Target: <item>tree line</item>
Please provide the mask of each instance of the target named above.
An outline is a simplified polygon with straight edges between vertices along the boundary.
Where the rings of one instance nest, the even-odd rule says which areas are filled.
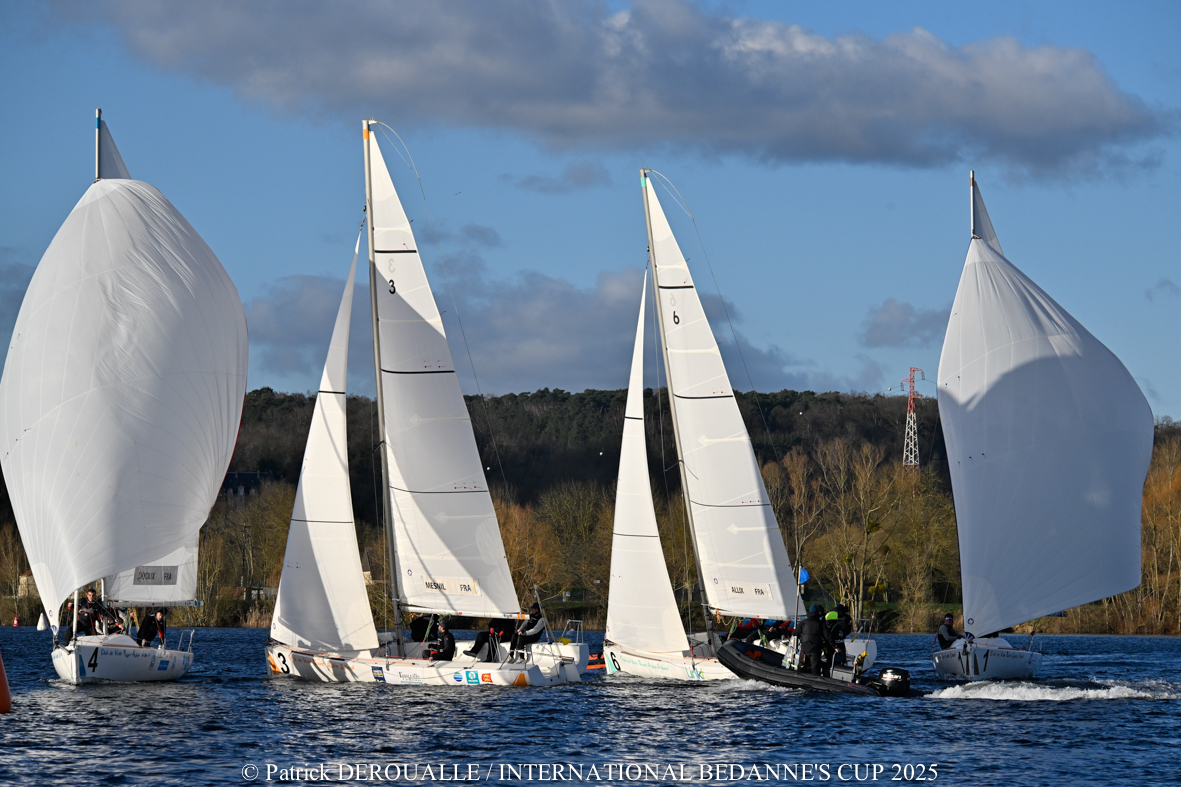
[[[907,399],[894,396],[785,391],[736,394],[793,565],[808,568],[807,600],[844,601],[861,617],[875,617],[879,630],[930,631],[945,610],[959,610],[960,579],[954,512],[936,400],[921,400],[916,408],[922,469],[901,465]],[[626,391],[541,391],[466,399],[519,598],[531,599],[536,585],[554,614],[581,617],[594,627],[603,624],[607,599],[614,500]],[[241,430],[230,471],[270,474],[254,495],[220,497],[202,531],[198,594],[205,606],[177,612],[182,622],[203,625],[267,625],[282,566],[288,524],[315,396],[260,389],[247,393]],[[1031,624],[1041,632],[1181,633],[1181,426],[1164,418],[1159,424],[1143,509],[1143,583],[1134,591]],[[695,605],[696,570],[686,522],[666,391],[644,392],[651,483],[668,569],[688,626],[702,626],[700,607]],[[385,535],[380,520],[380,477],[375,402],[365,397],[347,397],[349,475],[360,548],[370,579],[370,598],[378,626],[391,624]],[[36,605],[18,596],[19,573],[28,569],[13,526],[0,524],[0,606],[27,615]],[[0,523],[13,521],[6,494],[0,501]]]

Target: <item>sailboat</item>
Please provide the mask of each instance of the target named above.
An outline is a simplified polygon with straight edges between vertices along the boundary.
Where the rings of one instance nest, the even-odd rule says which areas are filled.
[[[77,637],[77,620],[58,621],[62,602],[81,587],[103,579],[104,597],[147,605],[187,603],[186,571],[195,570],[194,542],[220,489],[236,443],[247,376],[247,327],[239,294],[215,255],[174,206],[150,184],[132,180],[99,109],[96,115],[96,178],[58,230],[33,275],[15,325],[0,384],[0,460],[21,536],[54,637],[52,660],[58,676],[68,682],[172,680],[184,675],[192,666],[191,631],[187,646],[139,647],[131,637],[111,630]]]
[[[413,234],[374,135],[375,121],[363,121],[368,217],[370,298],[372,311],[385,518],[395,622],[404,610],[420,614],[500,619],[522,619],[495,512],[439,312],[428,283]],[[348,327],[354,274],[351,270],[331,344],[302,468],[267,657],[271,674],[330,682],[379,682],[414,685],[539,686],[578,682],[590,659],[586,643],[553,641],[531,644],[518,656],[494,641],[474,655],[459,654],[450,661],[430,661],[422,643],[406,639],[399,631],[378,637],[363,584],[349,494],[344,401]]]
[[[1121,361],[1054,300],[1005,257],[972,172],[970,176],[971,239],[942,350],[938,378],[938,397],[955,501],[963,591],[964,636],[932,656],[939,677],[975,680],[1033,678],[1040,669],[1043,655],[1032,650],[1032,636],[1024,649],[1014,648],[998,632],[1015,625],[1133,589],[1141,580],[1141,499],[1152,451],[1153,417],[1145,397]]]
[[[659,535],[649,478],[643,411],[643,349],[647,278],[645,274],[627,395],[614,520],[604,656],[607,673],[690,680],[731,679],[735,676],[717,661],[710,643],[703,637],[690,644],[685,631],[669,577]]]

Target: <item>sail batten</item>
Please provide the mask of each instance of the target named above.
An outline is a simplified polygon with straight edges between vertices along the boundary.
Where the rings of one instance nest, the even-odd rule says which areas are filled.
[[[466,615],[504,616],[520,612],[495,511],[439,311],[430,288],[409,221],[400,202],[376,140],[370,137],[374,267],[379,278],[376,315],[390,509],[401,602],[409,606]]]
[[[709,607],[726,614],[776,620],[793,615],[796,606],[797,589],[784,542],[765,490],[761,472],[719,350],[685,260],[649,179],[641,179],[649,211],[652,241],[651,253],[667,363],[669,390],[675,402],[675,421],[699,566]]]
[[[1153,424],[1151,411],[1137,384],[1117,357],[1002,254],[973,177],[973,234],[948,326],[939,366],[938,395],[956,506],[966,631],[978,636],[1132,589],[1140,583],[1140,524],[1142,491],[1151,455]]]

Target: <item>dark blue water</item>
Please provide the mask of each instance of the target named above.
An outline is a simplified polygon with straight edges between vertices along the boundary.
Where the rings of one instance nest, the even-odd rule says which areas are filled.
[[[943,785],[1157,785],[1181,781],[1181,680],[1174,671],[1181,658],[1181,640],[1173,638],[1044,637],[1044,679],[1029,683],[952,686],[933,681],[929,662],[930,636],[881,636],[879,664],[908,668],[927,697],[886,699],[803,693],[735,680],[708,684],[656,683],[590,673],[582,685],[537,689],[308,684],[266,677],[262,658],[265,630],[198,630],[196,668],[180,683],[70,686],[58,682],[48,657],[48,632],[0,629],[0,644],[13,694],[14,712],[0,718],[0,784],[279,784],[283,769],[313,766],[315,778],[289,778],[287,783],[321,783],[319,777],[359,776],[386,775],[395,783],[433,784],[477,766],[481,781],[507,785],[569,779],[568,762],[581,766],[584,782],[666,784],[693,779],[700,784],[897,783],[910,776]],[[252,783],[242,776],[248,764],[260,769]]]

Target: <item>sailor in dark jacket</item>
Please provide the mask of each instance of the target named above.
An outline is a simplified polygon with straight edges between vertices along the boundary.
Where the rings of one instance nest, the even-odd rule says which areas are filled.
[[[439,621],[437,625],[437,634],[438,638],[435,647],[431,650],[429,658],[433,661],[450,661],[454,659],[456,652],[456,642],[453,635],[444,621]]]
[[[165,642],[166,630],[166,622],[164,618],[164,614],[162,610],[156,610],[153,614],[146,616],[143,623],[137,630],[137,642],[142,647],[149,647],[154,639],[159,635],[162,646]]]
[[[545,629],[545,621],[538,603],[531,604],[529,618],[522,623],[511,639],[510,650],[516,651],[539,641]]]
[[[821,658],[822,654],[826,648],[832,649],[832,641],[825,623],[821,619],[819,606],[814,604],[809,608],[806,619],[798,626],[797,631],[800,641],[800,651],[804,658],[804,663],[800,666],[801,671],[810,670],[813,675],[822,675]]]
[[[832,662],[834,666],[844,666],[847,659],[845,639],[853,632],[853,621],[844,605],[838,603],[834,611],[827,614],[825,622],[834,647],[834,653]]]
[[[945,650],[951,647],[955,640],[960,638],[961,634],[954,629],[953,624],[953,616],[949,613],[944,616],[943,623],[939,626],[937,636],[940,649]]]

